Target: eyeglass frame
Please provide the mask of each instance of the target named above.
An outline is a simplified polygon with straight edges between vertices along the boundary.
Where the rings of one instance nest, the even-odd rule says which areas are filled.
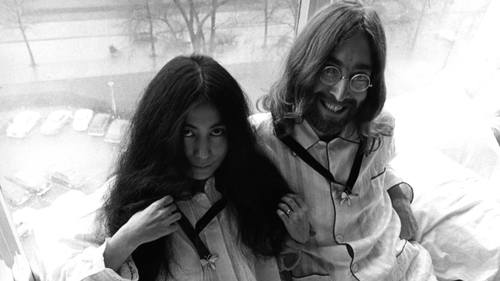
[[[328,86],[332,86],[337,84],[341,81],[347,79],[347,77],[343,74],[341,69],[338,67],[334,65],[327,65],[321,70],[319,78],[322,83]],[[354,75],[349,78],[349,89],[354,92],[357,93],[362,93],[366,92],[369,88],[373,86],[370,75],[363,73],[359,73]],[[331,82],[325,81],[324,76],[325,70],[328,68],[333,68],[338,70],[341,75],[341,76],[339,80],[335,82]],[[360,90],[359,91],[352,88],[351,84],[352,82],[356,77],[366,77],[368,80],[368,85],[366,89]]]

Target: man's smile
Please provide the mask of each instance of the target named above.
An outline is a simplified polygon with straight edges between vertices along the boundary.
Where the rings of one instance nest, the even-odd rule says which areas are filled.
[[[336,101],[334,98],[328,97],[326,98],[324,97],[319,99],[319,102],[329,113],[337,115],[342,115],[347,112],[355,105],[355,101],[350,100],[348,99],[341,102]]]
[[[333,102],[329,101],[321,100],[322,105],[330,111],[336,113],[341,113],[346,107],[340,104]]]

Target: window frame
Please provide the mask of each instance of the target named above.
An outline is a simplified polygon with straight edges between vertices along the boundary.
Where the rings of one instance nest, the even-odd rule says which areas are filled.
[[[5,201],[2,193],[0,191],[0,262],[4,262],[6,266],[12,270],[14,264],[14,260],[16,256],[29,263],[23,250],[22,245],[16,233],[8,207]],[[22,273],[30,277],[28,281],[33,281],[37,280],[36,275],[31,268],[29,268],[30,272]],[[6,276],[0,276],[3,281]]]

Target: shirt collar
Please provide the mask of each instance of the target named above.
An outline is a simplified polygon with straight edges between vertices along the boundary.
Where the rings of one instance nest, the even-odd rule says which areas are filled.
[[[307,150],[308,149],[315,144],[320,141],[319,137],[316,134],[308,122],[304,119],[302,123],[295,124],[292,136],[299,144]]]
[[[317,135],[314,131],[310,124],[304,119],[302,123],[295,124],[292,136],[297,142],[303,146],[306,150],[320,141],[319,137]],[[352,122],[347,124],[341,132],[338,137],[332,140],[333,141],[339,138],[347,141],[355,143],[359,143],[360,139],[357,131],[355,126]]]

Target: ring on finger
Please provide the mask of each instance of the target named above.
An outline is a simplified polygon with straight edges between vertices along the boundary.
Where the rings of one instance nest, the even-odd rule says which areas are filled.
[[[284,213],[288,216],[293,212],[291,211],[293,210],[289,209]]]

